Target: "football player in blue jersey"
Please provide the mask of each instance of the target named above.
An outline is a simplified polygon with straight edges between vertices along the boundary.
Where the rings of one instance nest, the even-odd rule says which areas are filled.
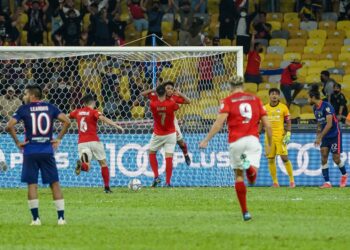
[[[313,109],[317,122],[318,126],[317,131],[317,136],[315,142],[315,146],[320,146],[322,166],[322,172],[325,182],[320,188],[330,188],[332,187],[331,183],[329,179],[328,158],[330,152],[332,153],[334,162],[338,167],[342,175],[340,182],[340,187],[345,187],[347,183],[348,175],[346,171],[345,165],[345,161],[341,160],[340,154],[342,153],[342,135],[336,115],[333,106],[327,102],[321,100],[320,92],[318,85],[313,85],[309,92],[309,98],[308,100],[311,105],[313,105]]]
[[[54,156],[54,150],[59,146],[60,142],[70,126],[70,121],[55,105],[41,101],[42,97],[42,89],[37,85],[30,85],[25,88],[23,100],[25,104],[19,107],[7,124],[7,129],[17,146],[23,153],[23,161],[21,181],[27,183],[28,187],[28,204],[32,214],[33,219],[31,225],[39,226],[41,223],[38,210],[39,204],[37,189],[38,187],[38,176],[40,170],[43,184],[49,184],[52,191],[54,201],[58,215],[58,225],[63,225],[66,223],[64,217],[64,202],[63,195],[60,188],[58,173]],[[23,121],[25,130],[25,139],[23,143],[17,137],[15,126],[19,121]],[[53,137],[53,126],[56,119],[62,123],[62,128],[55,140]]]

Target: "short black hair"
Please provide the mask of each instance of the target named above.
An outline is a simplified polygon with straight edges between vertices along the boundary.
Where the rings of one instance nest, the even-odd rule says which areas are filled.
[[[334,88],[336,87],[340,89],[342,89],[342,88],[341,84],[337,83],[335,83]]]
[[[310,91],[309,89],[309,96],[310,98],[314,97],[318,100],[320,100],[320,96],[321,96],[319,89],[319,85],[318,84],[314,84],[311,87]]]
[[[156,90],[156,94],[160,97],[164,96],[166,92],[165,87],[166,86],[162,84],[162,85],[157,86]]]
[[[82,103],[83,101],[84,105],[88,105],[95,101],[95,99],[93,95],[92,94],[89,94],[85,95],[82,99]]]
[[[24,89],[28,90],[28,92],[32,95],[34,95],[37,99],[41,100],[43,96],[42,89],[39,85],[35,84],[36,85],[30,85],[26,86],[26,88]]]
[[[269,91],[269,95],[274,92],[278,93],[280,95],[281,92],[280,91],[278,88],[270,88]]]
[[[330,72],[326,70],[322,71],[321,70],[321,75],[324,75],[328,77],[330,76]]]
[[[165,81],[167,82],[163,83],[164,87],[168,86],[166,85],[171,85],[172,87],[176,87],[175,86],[174,82],[170,81]]]
[[[256,50],[260,44],[261,43],[258,42],[254,43],[254,49]]]

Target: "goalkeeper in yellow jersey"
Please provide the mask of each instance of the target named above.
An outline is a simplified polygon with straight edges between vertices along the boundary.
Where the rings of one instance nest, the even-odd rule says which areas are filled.
[[[284,164],[290,180],[290,187],[293,188],[295,187],[293,172],[293,168],[291,162],[288,157],[287,145],[290,141],[291,133],[291,125],[290,114],[288,109],[286,105],[280,102],[280,90],[276,88],[271,88],[269,91],[269,96],[270,102],[264,106],[267,112],[268,118],[270,122],[272,130],[272,143],[270,153],[266,155],[268,161],[268,165],[269,169],[273,182],[273,187],[279,187],[277,176],[276,157],[278,155],[280,156]],[[284,127],[286,122],[286,128]],[[267,143],[265,139],[265,145]]]

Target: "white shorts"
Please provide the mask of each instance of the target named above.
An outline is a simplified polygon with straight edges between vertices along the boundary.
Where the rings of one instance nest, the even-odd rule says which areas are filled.
[[[164,149],[165,153],[169,153],[173,154],[175,149],[176,143],[176,133],[172,133],[172,134],[162,136],[154,134],[152,134],[152,135],[149,148],[150,151],[154,151],[154,152],[158,151],[162,148],[164,147]]]
[[[83,153],[86,153],[88,156],[89,162],[94,159],[98,160],[98,161],[107,159],[106,158],[106,156],[103,144],[102,142],[94,141],[90,142],[80,143],[78,145],[79,157],[81,157]]]
[[[241,157],[242,153],[246,155],[246,159],[250,162],[250,165],[255,167],[258,168],[260,167],[260,162],[262,151],[262,147],[260,143],[258,138],[254,136],[246,136],[234,142],[229,144],[229,148],[230,164],[233,169],[243,169]]]
[[[181,141],[183,139],[183,135],[182,134],[179,126],[178,121],[175,116],[174,122],[176,133],[176,141]]]

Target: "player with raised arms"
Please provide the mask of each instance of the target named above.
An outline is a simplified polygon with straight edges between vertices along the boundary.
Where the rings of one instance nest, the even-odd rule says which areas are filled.
[[[290,141],[291,133],[291,125],[290,114],[287,106],[280,102],[280,90],[276,88],[271,88],[269,91],[270,102],[263,107],[265,107],[272,130],[272,143],[270,153],[266,156],[268,160],[268,165],[272,179],[273,183],[273,187],[279,187],[277,176],[276,157],[278,155],[280,156],[284,164],[289,177],[290,183],[290,187],[293,188],[295,187],[292,164],[288,157],[287,145]],[[265,145],[267,145],[267,136],[265,136]],[[285,129],[284,123],[287,124]],[[260,128],[263,126],[260,124]]]
[[[313,109],[317,123],[317,136],[315,142],[315,146],[320,146],[321,156],[321,165],[322,173],[325,183],[319,188],[331,188],[332,186],[329,177],[328,158],[330,151],[332,154],[334,163],[337,165],[342,175],[340,181],[340,187],[346,187],[348,176],[345,166],[345,161],[341,160],[340,154],[342,153],[342,135],[336,115],[333,106],[326,101],[322,101],[320,95],[319,86],[314,84],[309,91],[309,96],[308,100],[310,105],[313,105]]]
[[[78,142],[79,159],[77,162],[75,172],[78,176],[82,171],[89,171],[90,167],[91,160],[96,159],[101,167],[101,174],[103,179],[104,185],[104,193],[111,193],[110,184],[110,180],[109,169],[107,165],[105,152],[103,144],[100,140],[97,134],[97,125],[98,119],[105,123],[114,127],[123,132],[123,128],[111,120],[104,116],[97,110],[95,109],[96,103],[94,98],[91,94],[87,94],[89,95],[84,96],[82,100],[85,107],[74,110],[70,113],[69,117],[76,120],[78,124],[79,141]]]
[[[20,106],[8,123],[6,128],[12,137],[18,148],[23,151],[23,163],[21,181],[27,183],[28,187],[28,204],[33,218],[30,225],[37,226],[41,225],[39,214],[38,185],[38,176],[40,170],[43,184],[49,184],[52,192],[54,201],[58,215],[58,225],[62,225],[66,224],[64,216],[64,201],[62,192],[60,188],[58,173],[54,156],[54,150],[59,146],[60,142],[70,126],[70,120],[54,105],[41,101],[42,97],[42,89],[37,85],[30,85],[25,88],[23,100],[25,104]],[[21,142],[17,137],[15,125],[23,120],[25,131],[25,141]],[[62,124],[62,128],[56,139],[53,139],[53,124],[57,118]]]
[[[199,147],[204,148],[208,147],[208,142],[221,130],[225,122],[227,122],[229,135],[228,134],[229,150],[230,164],[235,173],[235,189],[242,210],[244,222],[250,220],[251,216],[247,209],[246,196],[247,190],[244,181],[244,169],[248,180],[249,184],[254,184],[256,180],[262,152],[262,147],[259,141],[259,124],[261,120],[267,134],[268,142],[266,149],[266,154],[269,154],[272,138],[272,132],[265,109],[260,99],[254,95],[243,92],[243,78],[238,76],[233,78],[230,82],[233,93],[221,101],[220,110],[216,120],[206,137],[200,142]]]
[[[150,143],[149,152],[149,159],[152,170],[154,174],[154,179],[151,187],[155,187],[161,183],[158,171],[158,162],[156,156],[157,152],[163,147],[165,152],[166,172],[166,186],[171,188],[171,180],[173,164],[173,154],[175,149],[176,143],[176,132],[174,120],[175,118],[175,111],[179,109],[179,105],[172,99],[167,98],[166,93],[165,84],[161,84],[156,88],[156,92],[149,90],[142,92],[142,96],[150,98],[150,107],[154,120],[154,128]]]

